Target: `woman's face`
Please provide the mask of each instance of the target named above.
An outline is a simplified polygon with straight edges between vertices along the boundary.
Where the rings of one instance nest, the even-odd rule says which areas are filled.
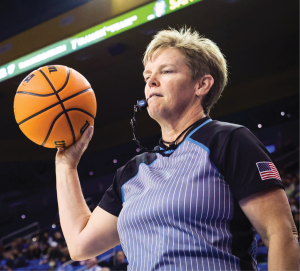
[[[191,79],[191,72],[189,68],[186,64],[185,56],[177,49],[173,48],[164,48],[155,53],[152,58],[146,63],[145,70],[143,74],[146,82],[145,90],[145,94],[148,104],[148,114],[154,119],[159,122],[176,120],[196,102],[200,103],[199,100],[196,96],[195,92],[196,82]]]

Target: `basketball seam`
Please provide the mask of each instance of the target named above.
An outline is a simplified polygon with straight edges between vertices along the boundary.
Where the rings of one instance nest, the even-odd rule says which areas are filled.
[[[58,119],[60,116],[64,114],[64,112],[61,112],[53,121],[51,124],[50,128],[44,141],[42,144],[44,147],[44,145],[47,141],[49,137],[55,123]],[[84,110],[79,108],[71,108],[66,110],[68,113],[68,111],[72,111],[77,110],[75,111],[80,111],[88,115],[94,119],[96,118],[91,114]]]
[[[25,94],[34,96],[43,97],[47,97],[55,95],[54,93],[48,94],[39,94],[28,92],[23,91],[19,91],[15,94]]]
[[[71,108],[66,110],[67,111],[80,111],[88,115],[94,119],[96,118],[93,116],[93,115],[86,111],[80,108]]]
[[[37,116],[42,113],[60,104],[58,101],[57,103],[53,104],[46,108],[45,108],[42,110],[38,112],[37,112],[30,116],[19,122],[18,125],[20,125],[31,119],[36,116]],[[93,89],[90,87],[86,89],[78,92],[62,100],[62,102],[64,102],[68,100],[84,93],[87,92],[87,91]]]
[[[53,104],[50,106],[46,108],[45,108],[42,110],[26,118],[17,124],[20,125],[31,119],[36,116],[56,106],[60,104],[58,101],[57,103]]]
[[[39,69],[39,70],[48,82],[52,89],[56,95],[63,109],[63,113],[65,113],[66,117],[70,127],[72,133],[73,141],[73,145],[75,142],[75,135],[73,127],[69,117],[65,108],[62,101],[61,100],[60,96],[59,96],[54,87],[49,79],[42,70]],[[46,140],[45,140],[42,145],[43,147],[46,142]],[[64,87],[67,85],[65,84],[63,87]],[[70,70],[68,67],[68,71]],[[63,88],[60,89],[60,90],[61,91]]]
[[[20,91],[15,94],[25,94],[35,96],[43,97],[47,97],[55,95],[57,93],[45,94],[41,94],[29,92],[24,91]],[[65,82],[63,86],[57,91],[56,92],[58,93],[64,89],[67,84],[69,80],[70,73],[70,69],[68,68],[66,81]]]

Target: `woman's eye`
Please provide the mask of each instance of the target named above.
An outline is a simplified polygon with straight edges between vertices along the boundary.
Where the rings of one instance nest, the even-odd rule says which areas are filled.
[[[166,70],[162,72],[165,74],[168,74],[174,72],[170,70]]]
[[[149,78],[150,77],[146,77],[145,80],[145,82],[147,82]]]

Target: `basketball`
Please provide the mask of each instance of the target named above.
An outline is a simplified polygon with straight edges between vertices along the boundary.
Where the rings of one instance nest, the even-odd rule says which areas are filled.
[[[80,73],[73,69],[62,65],[52,65],[39,68],[31,73],[22,81],[17,90],[14,101],[14,112],[16,121],[23,133],[31,140],[37,144],[50,148],[61,147],[66,147],[75,143],[89,126],[94,124],[94,120],[96,115],[96,100],[94,92],[89,82]]]

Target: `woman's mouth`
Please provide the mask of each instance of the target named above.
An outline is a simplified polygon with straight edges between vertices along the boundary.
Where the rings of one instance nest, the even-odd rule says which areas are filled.
[[[149,98],[148,97],[147,101],[152,98],[155,97],[162,97],[162,95],[156,93],[152,93],[154,94],[151,94]]]

